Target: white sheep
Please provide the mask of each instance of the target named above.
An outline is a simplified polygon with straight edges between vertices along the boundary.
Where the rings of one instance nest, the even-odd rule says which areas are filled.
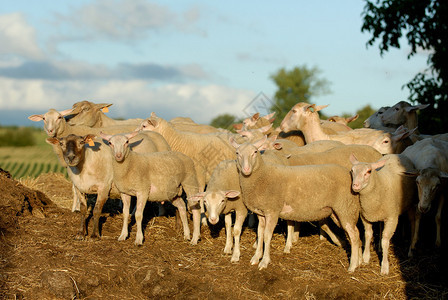
[[[391,131],[394,129],[389,127],[386,127],[386,125],[382,123],[381,117],[384,112],[391,107],[387,106],[384,106],[386,107],[382,107],[366,119],[363,123],[363,127],[365,128],[369,128],[387,131]]]
[[[147,201],[161,202],[170,201],[178,209],[184,231],[184,239],[190,239],[190,231],[188,224],[185,204],[181,197],[183,188],[188,198],[198,193],[199,189],[193,162],[190,158],[180,152],[169,151],[141,154],[130,150],[128,141],[139,133],[133,132],[125,135],[111,135],[100,133],[100,135],[108,144],[114,158],[112,165],[113,171],[113,181],[118,190],[124,194],[137,197],[137,202],[135,216],[137,227],[137,231],[135,244],[141,245],[143,241],[142,222],[143,211]],[[119,240],[125,240],[128,235],[129,201],[124,201],[123,210],[123,227]],[[196,245],[199,238],[199,231],[200,213],[199,208],[193,208],[193,219],[194,227],[193,236],[191,243]]]
[[[107,146],[99,140],[94,141],[95,135],[89,134],[85,136],[70,135],[66,137],[56,138],[46,138],[47,143],[51,144],[60,149],[59,160],[64,162],[67,166],[67,172],[73,184],[76,194],[83,205],[81,207],[81,227],[79,233],[82,237],[86,235],[86,223],[88,218],[87,209],[87,203],[85,198],[85,194],[97,194],[97,198],[93,212],[94,224],[91,237],[99,237],[98,225],[101,212],[103,207],[109,196],[110,192],[113,188],[113,175],[112,162],[113,158]],[[129,146],[133,151],[141,153],[154,152],[153,143],[145,134],[138,134],[130,140]],[[118,192],[112,193],[119,196]]]
[[[417,142],[413,145],[405,149],[402,154],[409,158],[413,163],[417,171],[408,173],[416,177],[416,181],[418,189],[419,202],[418,203],[418,208],[421,213],[425,213],[429,211],[433,202],[436,197],[438,198],[438,206],[435,218],[436,224],[436,245],[438,248],[441,244],[441,216],[443,207],[445,200],[444,194],[446,181],[448,177],[448,142],[435,138],[428,138]],[[416,246],[414,242],[413,248]]]
[[[334,140],[339,141],[345,144],[360,144],[369,145],[373,147],[383,154],[395,153],[398,142],[410,135],[409,132],[393,135],[387,132],[365,128],[357,129],[332,135],[328,135],[323,132],[317,112],[326,107],[328,105],[322,106],[315,106],[314,104],[302,103],[297,103],[287,114],[281,124],[280,128],[285,132],[298,129],[303,131],[307,143],[319,140]]]
[[[328,121],[333,122],[339,123],[347,126],[348,124],[349,123],[354,121],[358,119],[359,115],[357,114],[351,117],[348,117],[332,116],[328,118]]]
[[[88,101],[81,101],[73,104],[70,114],[72,117],[69,118],[67,122],[71,125],[81,125],[89,127],[105,127],[121,125],[126,125],[137,126],[144,120],[138,118],[134,119],[120,120],[116,120],[108,117],[104,112],[107,112],[109,108],[112,104],[102,103],[98,104]]]
[[[359,258],[360,245],[359,234],[356,224],[359,217],[359,204],[357,196],[353,195],[350,189],[351,180],[349,171],[341,166],[331,165],[296,166],[292,167],[265,163],[259,152],[265,140],[261,140],[254,143],[247,143],[240,145],[235,142],[232,143],[236,150],[240,184],[245,205],[259,216],[260,230],[258,237],[256,254],[251,258],[251,264],[258,264],[259,269],[265,269],[270,262],[270,244],[273,232],[279,218],[300,222],[321,220],[333,215],[348,235],[351,246],[351,254],[349,272],[353,272],[359,264]],[[259,263],[263,250],[263,242],[265,247],[262,259]]]
[[[28,119],[36,122],[43,121],[44,123],[44,129],[49,137],[63,137],[72,134],[80,136],[84,136],[90,134],[98,135],[100,131],[110,134],[122,133],[134,130],[136,126],[113,126],[102,128],[93,128],[81,125],[75,126],[70,126],[66,121],[64,117],[71,114],[74,109],[70,109],[62,111],[58,111],[54,109],[51,109],[44,114],[37,114],[29,116]],[[170,150],[169,145],[161,135],[153,132],[144,132],[151,140],[153,144],[153,151],[166,151]],[[74,194],[72,209],[72,211],[79,210],[79,200],[76,194]],[[52,146],[57,156],[62,157],[62,155],[60,147]],[[61,162],[64,167],[67,166],[63,160]]]
[[[420,105],[416,105],[414,106],[404,101],[400,101],[393,106],[388,108],[381,116],[381,122],[386,126],[397,128],[402,125],[409,129],[413,129],[418,127],[418,122],[417,111],[427,108],[430,104]]]
[[[189,203],[202,202],[205,206],[207,210],[208,219],[211,224],[216,224],[219,220],[220,213],[225,215],[226,242],[224,252],[231,255],[233,246],[232,235],[232,219],[231,212],[234,211],[236,216],[233,232],[233,236],[235,240],[231,262],[235,262],[239,261],[240,253],[240,237],[243,223],[246,218],[248,211],[243,202],[239,184],[238,172],[235,160],[224,160],[215,169],[207,186],[207,190],[189,198]]]
[[[405,176],[405,172],[413,169],[413,164],[406,156],[394,154],[387,155],[374,163],[361,162],[353,155],[349,156],[353,165],[351,169],[353,180],[351,185],[354,192],[359,193],[361,211],[361,215],[365,230],[365,246],[363,254],[363,259],[364,263],[368,263],[370,259],[370,247],[373,235],[372,222],[384,222],[384,228],[382,232],[381,245],[382,253],[381,270],[381,274],[389,274],[389,265],[388,254],[390,241],[395,231],[399,217],[403,212],[408,212],[411,223],[411,231],[414,231],[416,193],[415,181],[411,177]],[[414,232],[410,233],[414,237]]]
[[[190,157],[194,162],[198,173],[203,172],[206,184],[208,182],[214,169],[221,161],[229,159],[236,159],[233,148],[228,141],[229,136],[236,136],[229,133],[221,133],[201,134],[176,130],[171,124],[162,118],[158,117],[155,113],[151,113],[151,117],[142,122],[139,128],[142,132],[152,131],[161,134],[169,144],[172,150],[180,152]]]

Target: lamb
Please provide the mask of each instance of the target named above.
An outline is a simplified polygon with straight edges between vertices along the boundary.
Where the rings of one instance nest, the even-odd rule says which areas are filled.
[[[353,155],[349,156],[353,165],[351,169],[353,179],[352,186],[353,191],[359,194],[361,210],[361,218],[363,222],[365,230],[365,246],[363,254],[363,259],[364,263],[368,263],[370,259],[370,247],[373,234],[372,223],[382,221],[384,222],[384,228],[382,232],[381,246],[383,254],[381,264],[381,274],[385,275],[389,273],[389,264],[388,255],[390,240],[393,235],[397,225],[399,216],[403,213],[407,211],[410,218],[412,235],[414,238],[415,207],[414,207],[416,192],[415,182],[412,178],[404,175],[405,172],[413,169],[413,164],[406,156],[402,155],[393,154],[387,155],[374,163],[359,162],[357,158]],[[409,254],[411,256],[411,248]]]
[[[120,193],[137,197],[137,202],[135,216],[137,227],[137,232],[135,242],[136,245],[141,245],[143,241],[142,222],[143,211],[147,200],[148,201],[160,202],[169,201],[178,209],[183,226],[185,239],[190,239],[190,231],[188,224],[185,204],[181,197],[183,188],[188,198],[196,194],[200,191],[195,171],[192,160],[187,156],[179,152],[169,151],[141,154],[130,150],[129,145],[129,140],[136,136],[139,132],[134,132],[124,135],[117,134],[111,135],[100,133],[100,136],[107,141],[111,152],[114,158],[112,163],[113,173],[113,181]],[[128,221],[129,215],[130,197],[123,198],[123,227],[119,240],[121,241],[126,239],[128,235]],[[197,244],[199,238],[200,212],[199,208],[193,207],[193,220],[194,226],[192,244]]]
[[[351,117],[346,117],[348,118],[337,116],[332,116],[328,118],[328,121],[333,122],[339,123],[347,126],[348,124],[349,123],[354,121],[358,119],[359,115],[357,114]]]
[[[73,116],[67,120],[69,125],[81,125],[89,127],[104,127],[124,125],[138,126],[144,119],[139,119],[117,120],[109,118],[108,116],[104,114],[112,104],[103,103],[97,104],[87,101],[82,101],[74,104],[70,113]]]
[[[416,180],[419,200],[418,205],[418,209],[421,213],[425,213],[429,211],[435,197],[439,198],[437,212],[435,218],[437,231],[436,232],[436,245],[438,248],[441,244],[441,215],[445,199],[444,194],[444,189],[448,175],[448,142],[438,139],[428,138],[417,142],[413,145],[407,148],[402,154],[410,159],[418,170],[413,172],[408,172],[408,175],[416,176]]]
[[[47,143],[51,144],[60,149],[62,155],[58,156],[59,160],[65,162],[67,166],[67,172],[73,184],[76,194],[83,205],[81,211],[81,227],[78,235],[82,237],[87,234],[86,223],[88,219],[87,209],[87,203],[84,194],[97,194],[97,201],[96,201],[93,214],[94,220],[93,230],[90,237],[94,238],[99,237],[98,223],[102,209],[109,196],[110,192],[114,190],[113,195],[119,195],[118,191],[112,187],[113,176],[112,163],[113,158],[107,146],[100,141],[95,141],[94,145],[90,146],[95,136],[91,134],[84,136],[70,135],[66,137],[58,138],[46,138]],[[142,153],[149,152],[154,152],[153,143],[145,134],[138,134],[130,140],[129,147],[134,151]]]
[[[386,125],[394,128],[398,128],[399,126],[403,125],[407,128],[412,129],[417,128],[418,124],[417,110],[421,110],[427,108],[430,104],[420,105],[416,105],[414,106],[404,101],[401,101],[389,108],[381,115],[381,119],[382,123]]]
[[[393,135],[389,133],[378,130],[365,128],[353,130],[333,135],[328,135],[323,132],[319,122],[319,115],[316,113],[327,106],[315,106],[314,104],[302,103],[297,103],[288,113],[282,122],[280,127],[283,131],[287,131],[299,129],[303,131],[307,143],[319,140],[335,140],[340,141],[345,144],[362,144],[369,145],[373,147],[383,154],[395,153],[395,151],[398,147],[398,142],[408,136],[409,132]]]
[[[235,211],[236,217],[233,233],[235,241],[231,262],[238,262],[240,257],[240,237],[243,223],[246,218],[248,211],[243,202],[239,184],[238,172],[235,160],[226,160],[219,163],[215,169],[207,186],[207,190],[189,198],[189,202],[193,204],[200,202],[204,204],[207,210],[208,219],[211,224],[216,224],[219,220],[220,213],[225,215],[226,241],[224,253],[228,254],[232,254],[232,233],[231,229],[232,223],[231,211]]]
[[[235,142],[231,142],[236,150],[240,184],[243,195],[243,201],[245,205],[259,216],[261,229],[258,237],[257,250],[251,260],[251,264],[258,264],[259,269],[265,269],[270,262],[270,244],[273,232],[279,218],[300,222],[321,220],[333,215],[342,226],[350,239],[351,249],[350,265],[348,271],[353,272],[359,264],[360,239],[356,223],[359,217],[359,202],[356,196],[351,193],[350,186],[351,180],[349,171],[341,166],[333,165],[284,166],[265,163],[259,152],[265,140],[260,140],[254,143],[245,143],[241,145]],[[259,263],[263,250],[263,240],[265,248],[262,260]],[[319,189],[311,189],[310,186],[317,186]]]

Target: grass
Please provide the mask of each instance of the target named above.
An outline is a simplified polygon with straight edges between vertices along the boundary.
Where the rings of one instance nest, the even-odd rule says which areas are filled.
[[[41,174],[51,171],[66,174],[66,169],[62,167],[53,151],[51,146],[45,142],[46,136],[45,131],[34,129],[28,132],[33,135],[31,138],[35,140],[35,145],[31,146],[17,147],[7,146],[9,147],[0,147],[0,168],[9,171],[15,179],[27,177],[35,178]]]

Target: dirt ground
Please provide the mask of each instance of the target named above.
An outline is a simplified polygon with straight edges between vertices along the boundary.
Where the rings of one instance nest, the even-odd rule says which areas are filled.
[[[0,297],[6,299],[167,299],[353,299],[448,299],[446,241],[440,250],[432,247],[434,237],[429,229],[423,230],[415,258],[409,260],[406,255],[409,241],[404,238],[394,238],[390,258],[390,275],[381,276],[377,251],[373,251],[371,264],[361,266],[353,274],[348,274],[348,250],[336,246],[325,240],[320,240],[316,226],[308,223],[303,224],[300,239],[288,255],[283,253],[285,238],[281,224],[277,228],[272,244],[272,262],[266,270],[260,271],[249,263],[254,251],[252,245],[256,237],[253,229],[245,228],[241,238],[242,250],[240,262],[235,264],[230,263],[230,255],[224,254],[225,233],[221,222],[213,228],[203,226],[199,245],[193,246],[183,240],[181,232],[176,230],[174,217],[155,217],[151,205],[147,205],[146,216],[145,240],[142,246],[134,246],[135,224],[131,224],[130,238],[122,242],[116,241],[121,229],[122,217],[117,200],[109,200],[103,211],[101,239],[75,239],[79,223],[79,213],[71,213],[71,184],[63,177],[55,174],[43,175],[36,180],[23,181],[29,188],[12,179],[4,172],[0,171]],[[403,230],[398,227],[396,236],[402,236]],[[428,220],[427,228],[434,226],[433,220]],[[447,229],[445,221],[443,231]]]

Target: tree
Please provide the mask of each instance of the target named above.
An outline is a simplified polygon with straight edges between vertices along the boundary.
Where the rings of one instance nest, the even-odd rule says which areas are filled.
[[[427,62],[428,68],[424,71],[419,73],[409,82],[405,85],[410,91],[409,100],[414,103],[431,104],[428,108],[421,112],[419,129],[429,133],[446,132],[448,128],[448,25],[445,18],[448,14],[448,1],[432,0],[381,0],[367,1],[363,13],[363,24],[361,30],[372,33],[372,38],[366,43],[370,47],[379,39],[379,48],[381,56],[391,47],[400,48],[400,40],[404,34],[411,49],[408,59],[420,52],[425,51],[429,53]]]
[[[215,117],[210,123],[211,126],[218,128],[222,128],[226,129],[231,130],[233,129],[232,125],[239,122],[239,120],[237,120],[237,117],[226,113],[227,114],[222,114]]]
[[[360,116],[356,120],[348,124],[349,127],[354,128],[362,128],[363,126],[364,121],[376,112],[370,105],[366,105],[355,112]]]
[[[289,71],[283,68],[271,75],[271,79],[277,84],[278,89],[274,96],[274,100],[270,110],[276,112],[276,119],[274,124],[278,125],[291,108],[293,106],[299,102],[307,102],[309,103],[312,96],[321,95],[329,93],[329,83],[327,80],[318,78],[319,70],[315,67],[310,69],[304,65],[300,67],[296,67]]]

